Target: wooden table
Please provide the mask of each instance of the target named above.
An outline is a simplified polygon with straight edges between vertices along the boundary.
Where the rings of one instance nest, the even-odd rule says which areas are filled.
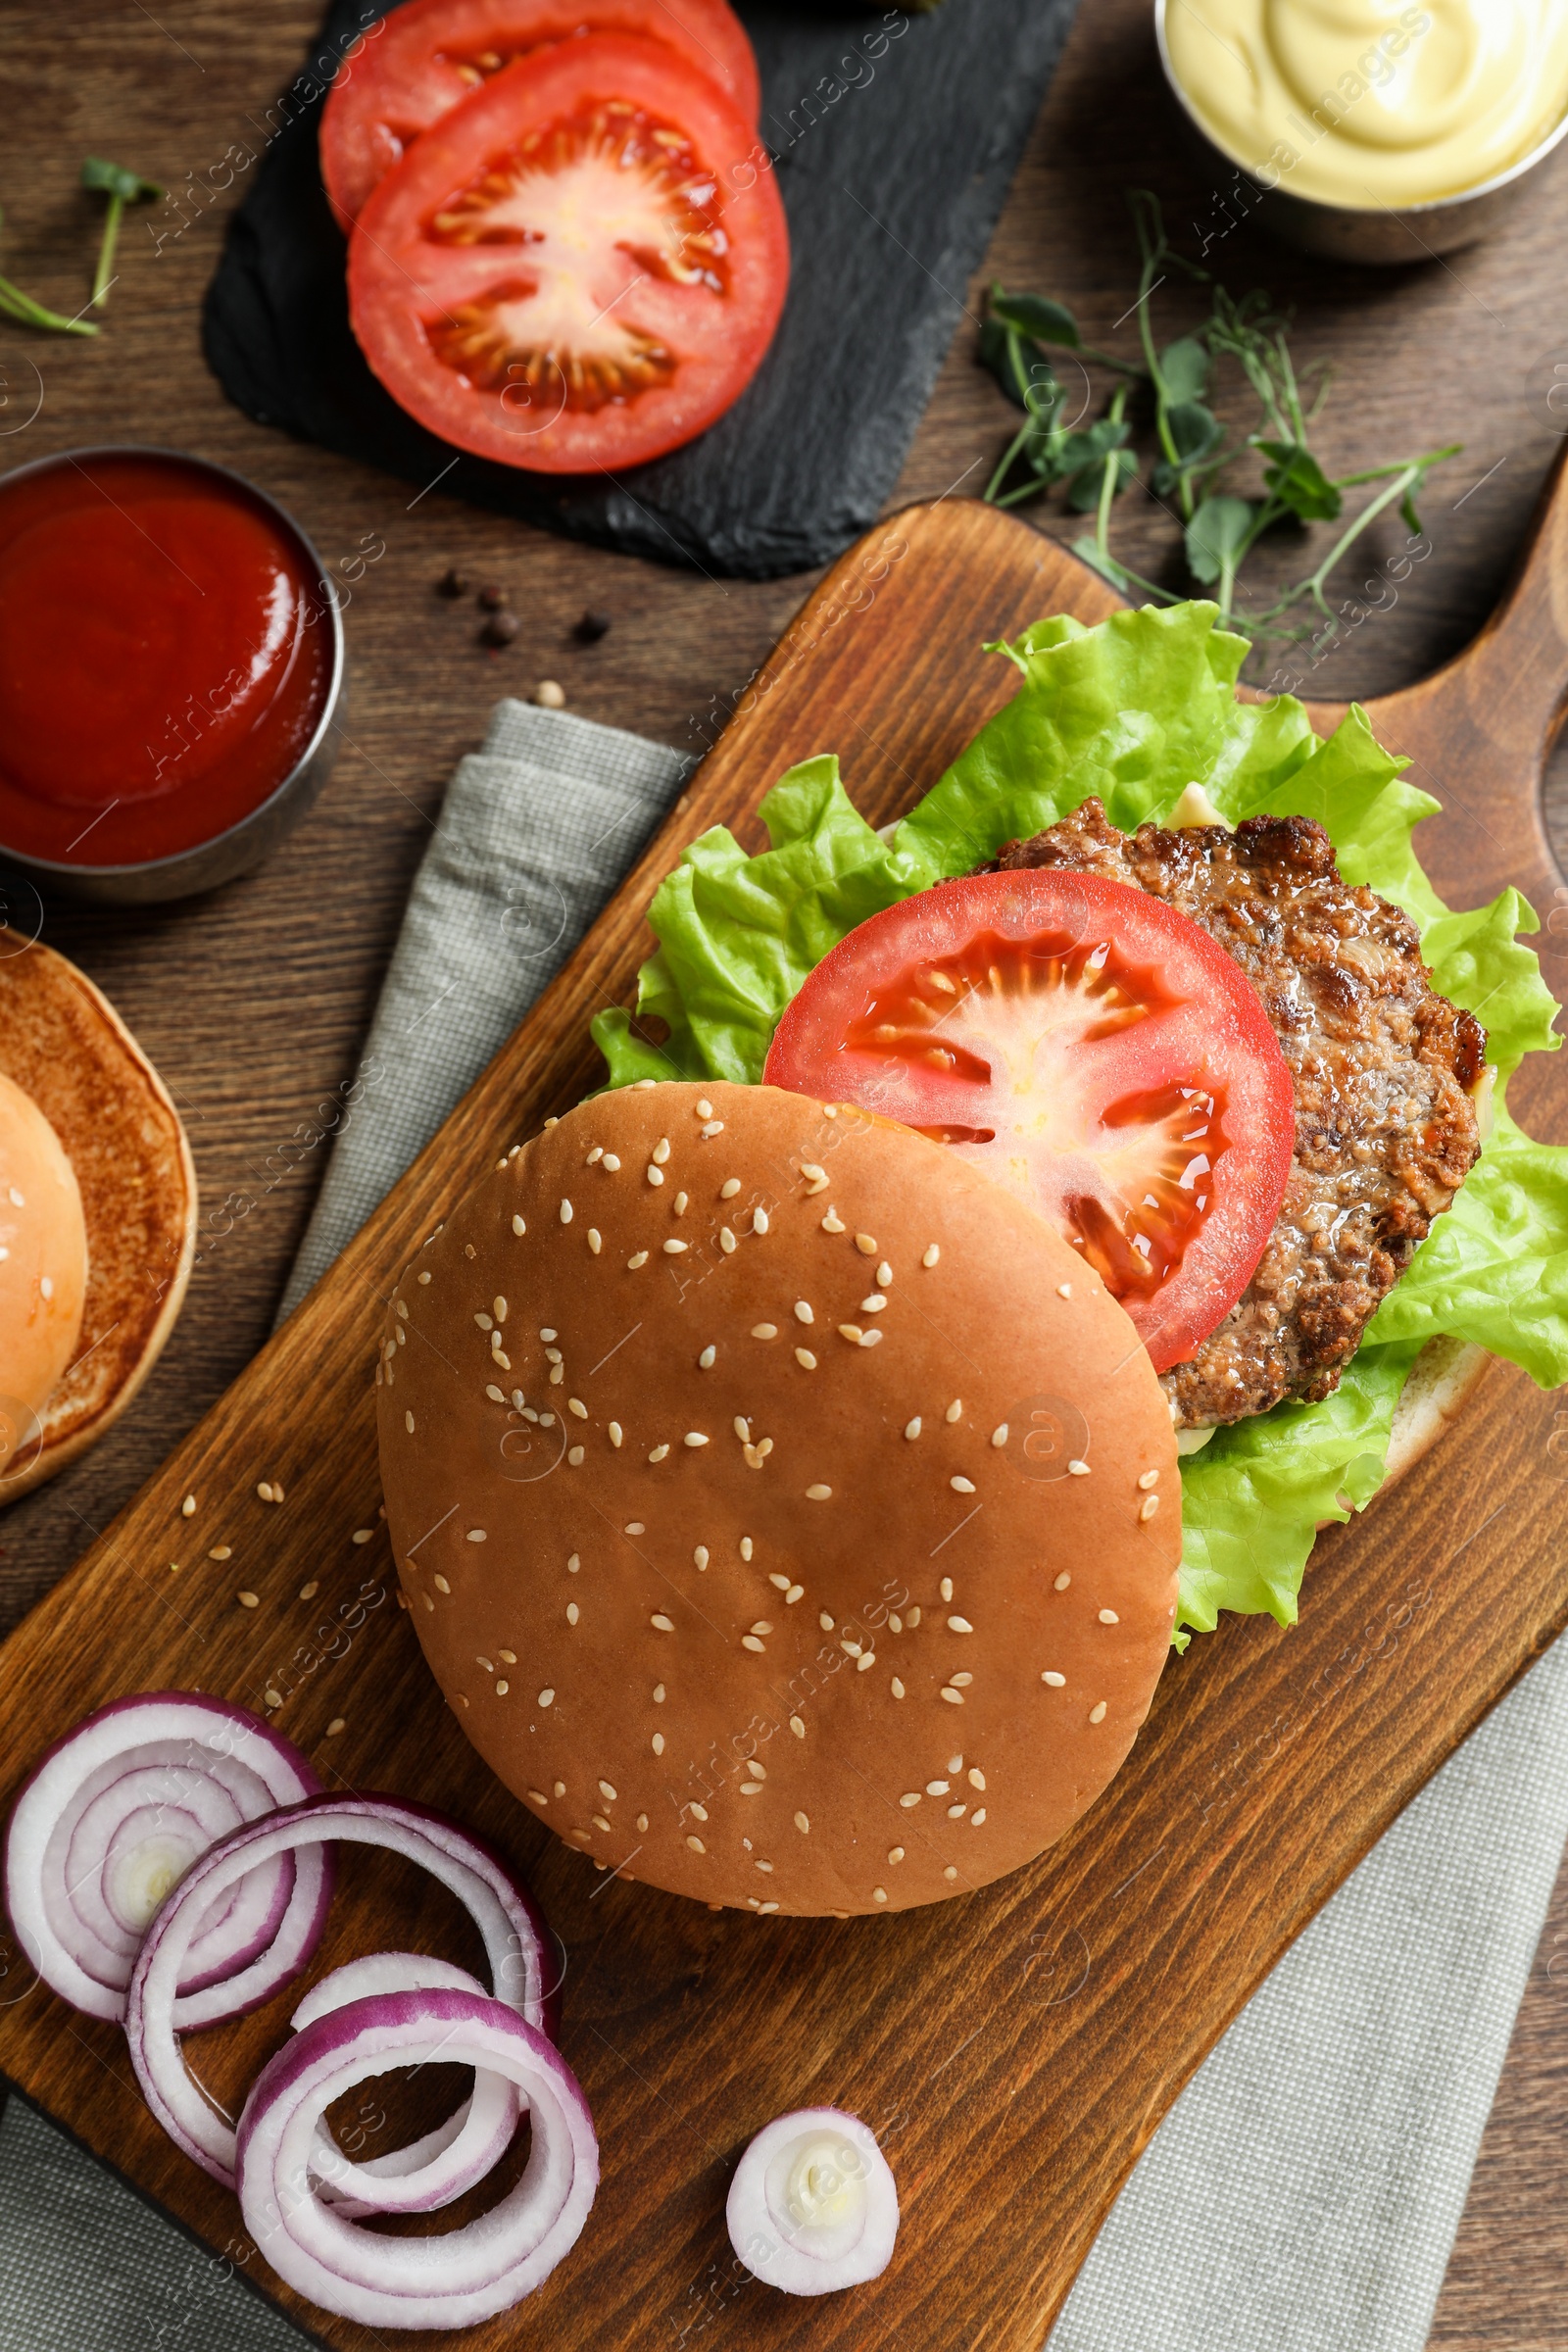
[[[245,1362],[267,1331],[321,1172],[321,1152],[299,1155],[291,1140],[350,1079],[411,879],[455,758],[477,742],[492,699],[558,677],[576,710],[700,751],[810,582],[734,583],[658,569],[526,531],[256,428],[225,404],[199,357],[198,307],[264,115],[315,29],[309,0],[232,11],[199,0],[151,12],[137,0],[83,0],[62,44],[56,13],[0,0],[6,272],[68,315],[85,299],[96,236],[95,203],[74,184],[81,156],[106,154],[169,184],[180,201],[128,220],[105,332],[95,343],[0,331],[0,466],[90,441],[133,439],[185,447],[237,467],[289,506],[351,588],[349,734],[337,772],[314,815],[268,868],[211,899],[141,918],[48,907],[45,935],[103,984],[162,1067],[189,1124],[206,1207],[199,1264],[177,1334],[134,1411],[94,1454],[0,1520],[0,1631],[45,1592]],[[1312,672],[1315,698],[1382,692],[1420,675],[1461,645],[1493,605],[1557,438],[1544,395],[1568,327],[1553,323],[1568,213],[1568,165],[1552,172],[1500,242],[1446,263],[1360,276],[1298,264],[1227,218],[1181,150],[1153,63],[1147,0],[1097,0],[1083,15],[977,286],[954,289],[957,338],[900,485],[899,500],[977,489],[1012,415],[972,361],[972,316],[987,275],[1054,294],[1077,307],[1092,340],[1131,356],[1136,266],[1121,190],[1135,176],[1159,188],[1172,225],[1237,292],[1261,282],[1296,310],[1298,360],[1333,359],[1337,377],[1319,444],[1337,472],[1462,439],[1426,502],[1432,558]],[[1559,2352],[1568,2342],[1568,2218],[1561,2189],[1557,2082],[1568,2059],[1568,1876],[1555,1894],[1431,2341],[1470,2352]],[[438,601],[432,584],[451,562],[507,587],[524,627],[504,654],[479,648],[474,608]],[[1141,495],[1117,512],[1116,544],[1136,567],[1177,585],[1168,520]],[[575,643],[571,626],[589,606],[612,615],[612,632],[592,649]],[[1194,292],[1163,288],[1172,334],[1199,309]],[[1286,547],[1270,560],[1280,580],[1307,567]],[[1068,537],[1081,526],[1051,506],[1037,519]]]

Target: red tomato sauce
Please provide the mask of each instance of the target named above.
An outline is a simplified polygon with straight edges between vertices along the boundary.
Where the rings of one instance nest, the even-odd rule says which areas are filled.
[[[328,599],[302,542],[245,487],[175,457],[133,453],[62,460],[0,485],[0,849],[81,866],[138,863],[190,850],[222,832],[266,801],[296,764],[318,723],[329,689],[333,653]]]

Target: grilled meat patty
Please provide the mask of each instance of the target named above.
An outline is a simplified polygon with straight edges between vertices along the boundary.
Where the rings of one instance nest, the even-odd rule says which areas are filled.
[[[1291,1397],[1318,1400],[1332,1393],[1374,1311],[1473,1165],[1480,1148],[1473,1092],[1483,1068],[1487,1037],[1475,1018],[1432,991],[1409,918],[1373,892],[1342,881],[1327,832],[1304,816],[1251,818],[1239,825],[1118,832],[1096,798],[1031,840],[1009,842],[984,871],[1064,866],[1134,886],[1164,900],[1200,926],[1241,963],[1269,1015],[1296,1087],[1296,1137],[1292,1167],[1276,1227],[1247,1291],[1191,1358],[1162,1376],[1178,1429],[1235,1422]]]

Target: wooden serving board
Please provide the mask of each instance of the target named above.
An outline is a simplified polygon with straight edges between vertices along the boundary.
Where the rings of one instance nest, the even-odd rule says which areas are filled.
[[[946,502],[898,514],[843,559],[794,622],[658,841],[528,1018],[329,1275],[86,1557],[0,1650],[5,1799],[44,1743],[113,1694],[174,1685],[267,1706],[334,1786],[397,1790],[449,1809],[514,1856],[566,1946],[563,2046],[595,2108],[605,2180],[582,2243],[529,2304],[461,2338],[475,2351],[712,2345],[1029,2352],[1041,2342],[1122,2180],[1184,2082],[1294,1936],[1428,1777],[1568,1618],[1568,1497],[1556,1404],[1506,1368],[1492,1371],[1455,1431],[1365,1518],[1319,1541],[1298,1631],[1234,1619],[1169,1665],[1136,1751],[1104,1799],[1040,1863],[973,1896],[884,1920],[795,1922],[714,1912],[593,1871],[493,1784],[441,1704],[399,1608],[378,1500],[371,1379],[375,1333],[394,1273],[473,1174],[596,1082],[587,1016],[629,996],[651,891],[686,840],[717,820],[756,840],[756,801],[789,761],[836,748],[858,805],[877,822],[906,808],[1008,694],[1009,671],[979,645],[1060,609],[1092,621],[1114,608],[1110,590],[1046,538],[981,505]],[[1544,911],[1567,906],[1539,829],[1541,766],[1568,679],[1568,516],[1558,475],[1507,605],[1458,663],[1372,709],[1373,725],[1446,805],[1421,840],[1436,885],[1461,906],[1517,880]],[[891,2271],[852,2296],[795,2302],[752,2281],[730,2256],[722,2211],[732,2161],[751,2132],[783,2108],[824,2101],[855,2108],[880,2132],[900,2181],[905,2223]],[[13,1945],[0,1978],[0,2071],[343,2352],[388,2339],[311,2311],[278,2285],[229,2199],[170,2145],[141,2103],[118,2032],[76,2017],[40,1986]],[[443,1894],[379,1858],[350,1851],[318,1970],[374,1947],[466,1949]],[[192,2046],[203,2081],[231,2104],[287,2026],[284,2002]],[[1568,1083],[1546,1064],[1515,1087],[1515,1105],[1535,1131],[1568,1137]],[[358,2121],[364,2154],[386,2126],[373,2099]]]

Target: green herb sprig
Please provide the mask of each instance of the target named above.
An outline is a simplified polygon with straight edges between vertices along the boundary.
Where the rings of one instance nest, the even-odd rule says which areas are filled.
[[[46,308],[5,276],[0,275],[0,316],[45,331],[92,336],[98,333],[98,325],[80,318],[69,318]]]
[[[163,199],[166,190],[125,168],[91,156],[83,162],[80,175],[81,185],[91,191],[105,193],[108,199],[90,304],[95,309],[104,308],[112,279],[114,262],[122,215],[127,205]]]
[[[1112,506],[1141,475],[1126,411],[1133,392],[1144,393],[1157,449],[1148,488],[1182,525],[1184,559],[1194,580],[1213,592],[1227,625],[1251,638],[1298,638],[1315,628],[1282,625],[1294,608],[1305,604],[1329,620],[1328,577],[1380,514],[1396,503],[1413,534],[1422,530],[1415,503],[1432,468],[1459,453],[1460,444],[1332,479],[1311,447],[1311,429],[1329,392],[1328,369],[1309,403],[1298,377],[1288,343],[1288,320],[1259,290],[1238,300],[1169,244],[1157,199],[1147,189],[1128,192],[1142,259],[1136,309],[1144,365],[1133,367],[1085,343],[1072,312],[1054,300],[992,287],[978,355],[1026,418],[1004,452],[982,496],[992,504],[1012,508],[1064,481],[1069,509],[1096,514],[1094,534],[1074,541],[1074,552],[1119,588],[1173,605],[1182,598],[1122,564],[1108,547]],[[1319,564],[1261,612],[1236,609],[1239,571],[1264,536],[1279,527],[1341,519],[1347,490],[1375,483],[1383,487],[1349,521]],[[1109,368],[1120,376],[1102,416],[1085,429],[1065,426],[1066,392],[1050,356],[1055,349]],[[1159,348],[1153,326],[1152,294],[1174,270],[1210,287],[1210,315],[1199,328]],[[1255,428],[1234,444],[1208,402],[1215,367],[1226,360],[1240,368],[1261,411]],[[1223,470],[1250,454],[1262,460],[1262,492],[1250,495],[1217,486]]]

